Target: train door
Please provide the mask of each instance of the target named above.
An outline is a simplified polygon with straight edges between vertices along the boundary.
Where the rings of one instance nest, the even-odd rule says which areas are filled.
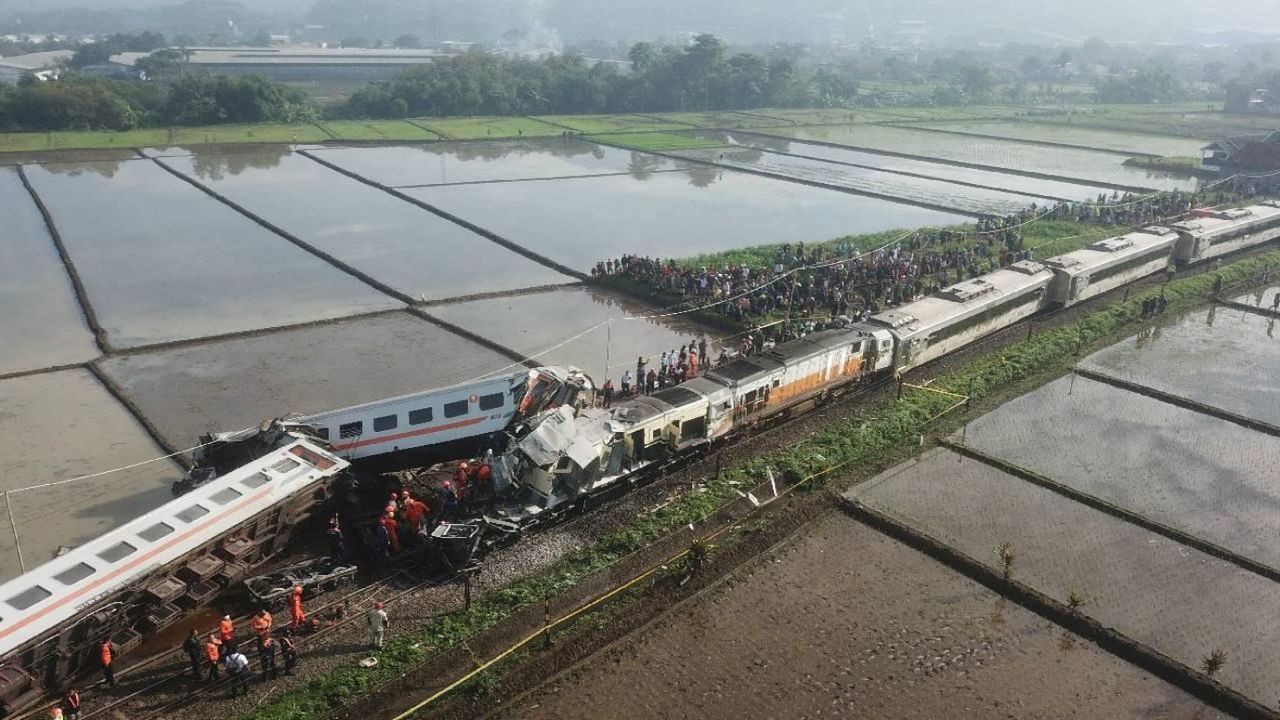
[[[634,430],[630,435],[632,455],[633,459],[636,464],[642,463],[645,458],[645,429]]]

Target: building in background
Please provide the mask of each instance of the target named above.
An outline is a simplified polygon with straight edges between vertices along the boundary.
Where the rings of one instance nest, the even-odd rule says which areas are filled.
[[[0,82],[15,84],[25,75],[30,74],[41,80],[47,80],[57,77],[63,64],[71,58],[73,51],[69,50],[55,50],[0,58]]]
[[[231,76],[260,75],[277,82],[348,81],[367,81],[387,79],[409,67],[430,63],[452,55],[455,51],[432,49],[380,49],[295,47],[291,48],[230,48],[198,47],[184,49],[188,56],[184,64],[190,69]],[[115,67],[133,69],[139,60],[146,57],[148,53],[128,52],[112,56],[110,61]]]
[[[1270,133],[1223,138],[1204,147],[1202,153],[1202,167],[1206,170],[1223,174],[1231,174],[1239,172],[1267,172],[1280,170],[1280,130],[1275,130]]]

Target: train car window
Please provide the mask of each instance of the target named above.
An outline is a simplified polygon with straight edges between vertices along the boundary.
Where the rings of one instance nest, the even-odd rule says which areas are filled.
[[[226,488],[219,491],[211,496],[212,501],[220,505],[225,505],[233,501],[238,498],[242,497],[243,494],[233,488]]]
[[[53,593],[38,585],[36,585],[21,593],[10,598],[6,601],[10,606],[18,610],[25,610],[50,597]]]
[[[468,402],[464,400],[444,404],[444,417],[449,418],[458,417],[467,414],[468,410]]]
[[[149,542],[154,542],[174,532],[174,528],[166,523],[161,522],[143,530],[138,533],[139,537]]]
[[[69,586],[74,584],[93,574],[96,570],[90,565],[82,562],[54,576],[61,584]]]
[[[427,423],[432,421],[433,417],[433,408],[422,408],[424,409],[413,410],[409,412],[408,421],[410,425],[418,425]]]
[[[348,438],[357,437],[363,434],[363,421],[357,421],[355,422],[343,424],[339,426],[339,438]]]
[[[183,522],[190,523],[210,512],[208,509],[198,504],[196,504],[176,514],[176,517]]]
[[[501,393],[486,395],[479,397],[479,410],[486,411],[502,407],[504,403],[504,399]]]
[[[373,420],[373,431],[378,432],[395,429],[398,425],[398,419],[397,415],[387,415],[389,416],[378,417]]]
[[[243,485],[251,489],[256,489],[270,482],[271,480],[268,476],[263,473],[259,472],[242,481]]]
[[[297,468],[301,465],[299,462],[290,458],[284,458],[272,465],[271,468],[274,472],[283,473],[288,472]]]
[[[136,547],[126,542],[121,542],[97,554],[100,559],[109,563],[114,563],[130,555],[136,551]]]

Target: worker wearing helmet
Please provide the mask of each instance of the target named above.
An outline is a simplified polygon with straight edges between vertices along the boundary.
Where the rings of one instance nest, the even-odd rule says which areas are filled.
[[[399,554],[401,546],[398,534],[398,524],[395,517],[394,510],[387,512],[382,519],[381,523],[386,530],[388,538],[390,554]]]

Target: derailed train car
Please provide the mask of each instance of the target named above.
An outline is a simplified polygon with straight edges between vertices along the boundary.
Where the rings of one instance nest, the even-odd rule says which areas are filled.
[[[0,585],[0,717],[27,708],[70,677],[98,667],[96,644],[109,639],[120,653],[141,645],[143,638],[177,622],[185,613],[207,604],[285,548],[297,530],[324,505],[349,463],[316,444],[296,435],[274,451],[22,575]]]

